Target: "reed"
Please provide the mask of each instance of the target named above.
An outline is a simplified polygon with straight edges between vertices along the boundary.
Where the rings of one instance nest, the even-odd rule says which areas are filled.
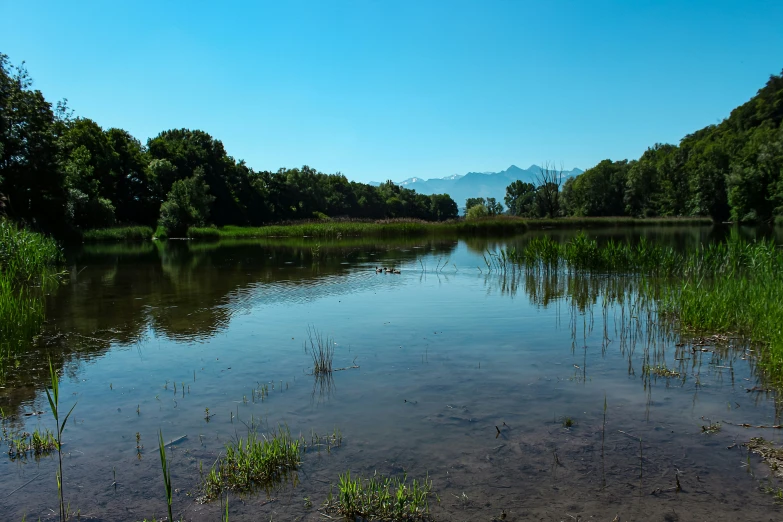
[[[162,435],[162,431],[159,431],[159,451],[162,470],[164,483],[164,489],[166,496],[168,512],[168,520],[173,522],[172,507],[172,492],[170,472],[166,455],[164,439]]]
[[[313,362],[313,373],[316,377],[332,373],[333,369],[334,345],[335,344],[333,339],[317,331],[312,327],[308,326],[307,334],[309,338],[305,341],[304,350],[311,355]]]
[[[57,267],[62,261],[62,253],[56,242],[49,237],[20,228],[6,219],[0,219],[0,381],[2,378],[9,361],[26,349],[34,337],[39,333],[45,317],[44,298],[45,293],[58,284],[63,274],[57,272]]]
[[[433,222],[411,219],[364,220],[352,219],[336,219],[287,222],[256,227],[227,226],[219,228],[209,227],[191,227],[187,232],[187,237],[195,239],[289,237],[339,238],[346,237],[399,237],[418,236],[430,234],[475,235],[495,236],[520,234],[531,228],[599,228],[660,226],[683,226],[708,225],[712,222],[707,218],[656,218],[640,219],[619,217],[585,218],[531,219],[505,215],[472,220],[467,220],[462,218],[440,222]],[[156,237],[164,237],[156,232]]]
[[[62,434],[65,428],[67,422],[76,405],[76,402],[60,422],[61,414],[59,399],[59,379],[49,359],[49,368],[51,383],[51,391],[46,387],[46,393],[55,423],[56,433],[56,442],[58,453],[58,470],[56,475],[58,488],[59,512],[60,520],[63,521],[67,519],[68,513],[64,499],[63,482],[62,447]]]
[[[600,246],[583,233],[566,243],[559,243],[547,237],[533,239],[519,249],[507,249],[505,255],[532,276],[560,272],[617,277],[636,276],[635,288],[639,299],[649,303],[648,309],[679,329],[699,334],[727,334],[744,339],[757,346],[757,366],[771,383],[783,386],[783,332],[778,325],[783,324],[783,251],[772,241],[762,240],[750,242],[733,235],[725,242],[705,245],[685,254],[642,240],[636,244],[608,242]],[[676,377],[676,372],[663,367],[649,367],[648,372],[665,377]]]
[[[400,219],[373,221],[345,220],[295,222],[255,227],[228,226],[220,228],[204,227],[191,227],[187,233],[187,237],[195,239],[258,238],[285,237],[311,237],[323,239],[332,238],[365,237],[391,238],[396,237],[412,237],[436,234],[467,235],[507,235],[521,233],[528,229],[525,219],[511,217],[496,217],[469,221],[460,219],[441,222],[429,222],[420,220]]]
[[[130,241],[151,240],[153,236],[153,228],[145,226],[129,226],[127,227],[118,227],[87,230],[83,232],[82,237],[83,241],[88,242],[117,241]]]

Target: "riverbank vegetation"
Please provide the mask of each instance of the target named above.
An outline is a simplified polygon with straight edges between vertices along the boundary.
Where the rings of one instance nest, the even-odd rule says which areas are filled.
[[[43,235],[22,229],[6,219],[0,219],[0,370],[4,371],[8,362],[19,354],[39,332],[44,319],[44,294],[58,283],[60,276],[57,271],[57,266],[62,260],[61,252],[54,240]]]
[[[520,249],[510,249],[502,252],[502,258],[523,266],[526,271],[541,272],[560,270],[617,276],[635,274],[646,279],[637,287],[655,307],[659,316],[683,331],[696,335],[724,334],[750,344],[757,353],[757,364],[769,382],[783,386],[783,331],[779,328],[783,321],[783,251],[770,241],[761,240],[749,242],[733,236],[726,242],[707,244],[694,251],[679,253],[670,248],[652,244],[643,240],[636,244],[608,242],[601,245],[581,233],[571,241],[560,243],[546,237],[533,239]]]
[[[127,227],[116,227],[97,229],[92,229],[84,231],[81,238],[86,242],[119,241],[152,240],[154,233],[152,227],[138,226],[129,226]]]
[[[458,216],[458,205],[446,194],[423,195],[389,181],[378,185],[353,182],[340,173],[326,174],[308,166],[258,172],[230,156],[221,142],[202,130],[176,129],[161,132],[143,144],[122,128],[105,129],[89,118],[75,117],[65,101],[52,104],[35,88],[25,67],[12,65],[8,57],[0,53],[0,105],[7,116],[0,126],[0,210],[17,222],[58,235],[75,235],[89,241],[148,238],[156,227],[156,237],[217,237],[297,235],[295,229],[282,233],[272,223],[315,221],[324,223],[313,233],[305,229],[302,235],[329,235],[332,218],[372,221],[401,219],[434,222],[454,221]],[[562,170],[546,163],[535,184],[516,181],[507,188],[507,213],[530,219],[569,217],[703,217],[718,221],[727,220],[772,222],[783,213],[783,108],[783,76],[772,76],[766,86],[719,125],[710,126],[684,138],[679,145],[655,145],[637,161],[604,161],[578,176],[564,180]],[[467,203],[468,223],[498,216],[504,209],[495,199],[470,198]],[[463,231],[487,225],[449,224]],[[238,227],[266,229],[240,233]],[[416,231],[411,225],[404,233]]]

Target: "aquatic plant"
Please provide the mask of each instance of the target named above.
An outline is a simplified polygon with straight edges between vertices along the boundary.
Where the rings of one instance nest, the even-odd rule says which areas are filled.
[[[162,433],[162,431],[159,431],[159,451],[162,470],[164,483],[164,489],[166,496],[168,512],[168,520],[173,522],[172,509],[172,492],[170,472],[165,450],[165,445]]]
[[[333,371],[334,343],[333,339],[316,330],[312,327],[308,326],[307,334],[308,336],[304,346],[305,353],[309,353],[313,361],[313,375],[317,376],[331,373]]]
[[[46,387],[46,393],[55,423],[56,431],[56,441],[58,453],[58,464],[57,479],[59,503],[60,520],[63,521],[67,519],[67,511],[64,499],[63,482],[62,447],[62,434],[65,428],[67,422],[77,403],[75,403],[60,423],[61,414],[59,399],[59,379],[49,359],[49,368],[51,383],[51,391]]]
[[[303,439],[293,439],[287,426],[280,426],[275,430],[259,437],[255,431],[249,431],[248,436],[228,443],[225,448],[226,452],[213,465],[208,473],[202,477],[201,489],[205,501],[215,500],[226,490],[242,492],[252,491],[255,487],[267,487],[275,483],[285,480],[289,473],[298,469],[305,446]]]
[[[507,250],[506,255],[533,277],[543,273],[591,274],[638,277],[634,285],[639,300],[647,303],[647,310],[685,332],[727,334],[749,341],[757,346],[756,365],[767,380],[783,386],[783,331],[779,326],[783,321],[783,251],[770,241],[762,240],[750,242],[733,235],[726,242],[709,244],[685,254],[642,240],[637,244],[608,242],[600,245],[582,233],[570,241],[561,244],[548,237],[536,238],[519,248]],[[674,377],[677,371],[652,367],[649,371],[667,377]]]
[[[431,520],[429,512],[428,498],[432,489],[432,482],[427,478],[421,481],[414,480],[409,484],[405,475],[402,479],[385,477],[376,473],[371,477],[366,479],[361,477],[352,480],[350,470],[339,476],[338,491],[336,499],[331,490],[323,508],[328,512],[338,514],[350,520],[358,519],[363,520],[396,521]]]
[[[40,331],[45,316],[44,299],[45,292],[58,284],[62,275],[57,270],[57,265],[62,262],[62,254],[56,242],[49,237],[20,228],[10,221],[0,218],[0,380],[3,376],[5,369],[9,362],[23,351]]]

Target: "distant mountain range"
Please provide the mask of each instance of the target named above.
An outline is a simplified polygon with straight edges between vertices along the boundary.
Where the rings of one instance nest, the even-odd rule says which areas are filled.
[[[470,172],[464,175],[456,174],[442,178],[425,179],[414,177],[395,183],[406,188],[413,189],[422,194],[444,193],[449,194],[464,212],[465,199],[475,197],[494,197],[500,203],[504,202],[506,187],[512,182],[518,180],[538,185],[537,177],[540,173],[540,167],[532,164],[527,170],[512,165],[502,172]],[[582,173],[581,169],[576,168],[569,171],[564,171],[564,180]],[[371,185],[378,186],[379,182],[370,182]]]

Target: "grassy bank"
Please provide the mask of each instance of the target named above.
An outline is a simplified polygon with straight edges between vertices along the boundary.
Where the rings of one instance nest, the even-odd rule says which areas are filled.
[[[82,235],[83,241],[88,242],[117,241],[150,240],[153,236],[153,232],[152,228],[143,226],[130,226],[128,227],[122,227],[98,229],[87,230]]]
[[[20,352],[40,330],[44,317],[44,293],[58,282],[57,266],[62,260],[61,252],[55,241],[42,235],[24,230],[7,220],[0,220],[0,369],[5,367],[6,362]]]
[[[570,218],[548,219],[528,219],[509,216],[496,216],[482,219],[472,220],[460,219],[441,222],[430,222],[417,220],[349,221],[319,221],[286,223],[257,227],[247,227],[229,226],[219,228],[211,227],[191,227],[186,235],[193,239],[256,238],[279,237],[305,237],[328,238],[355,237],[409,237],[436,234],[501,236],[519,234],[531,228],[603,228],[637,226],[686,226],[711,224],[710,219],[698,218],[691,219],[677,218],[643,219],[623,218]]]
[[[244,227],[228,226],[220,228],[201,228],[191,227],[188,231],[188,237],[196,239],[253,238],[278,237],[304,237],[329,238],[352,237],[406,237],[421,236],[434,233],[504,235],[524,232],[527,228],[527,222],[518,218],[490,218],[474,221],[458,220],[439,222],[431,222],[414,220],[299,222],[259,227]]]
[[[581,234],[567,243],[559,243],[548,238],[535,238],[519,250],[510,249],[500,254],[529,271],[546,271],[559,270],[612,274],[640,274],[651,276],[642,288],[656,303],[659,312],[680,329],[699,334],[726,334],[739,337],[758,346],[758,366],[768,379],[778,385],[783,385],[783,259],[783,251],[770,241],[749,242],[733,236],[725,243],[710,244],[685,254],[643,241],[636,245],[610,242],[600,247],[596,242]]]

